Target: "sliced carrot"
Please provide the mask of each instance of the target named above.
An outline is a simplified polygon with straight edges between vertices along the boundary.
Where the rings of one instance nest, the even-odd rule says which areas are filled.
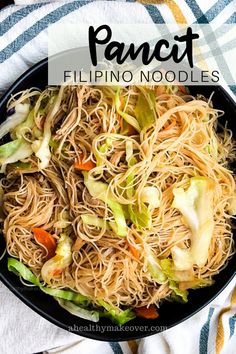
[[[122,131],[123,127],[123,119],[118,113],[117,115],[117,119],[120,125],[120,128]]]
[[[46,231],[40,228],[32,228],[32,232],[34,233],[34,237],[37,242],[38,243],[46,248],[47,252],[48,253],[44,256],[47,260],[51,258],[55,255],[56,248],[57,246],[56,241],[52,235]]]
[[[148,319],[155,319],[159,317],[159,315],[155,306],[153,305],[149,306],[151,307],[146,307],[146,306],[135,308],[135,312],[138,317],[140,317]]]
[[[55,276],[60,275],[62,273],[63,269],[57,269],[53,271],[52,275]]]
[[[187,94],[188,93],[186,87],[181,85],[178,85],[179,91],[180,91],[185,94]]]
[[[132,255],[138,260],[139,260],[139,254],[140,256],[138,249],[136,248],[126,239],[126,242]]]
[[[125,105],[125,100],[123,96],[121,96],[120,99],[120,105],[119,109],[122,110],[123,110],[123,109]]]
[[[89,160],[85,162],[83,162],[84,158],[84,155],[82,154],[80,154],[78,159],[75,161],[74,165],[75,169],[87,171],[89,171],[95,167],[96,167],[96,164],[91,160]]]

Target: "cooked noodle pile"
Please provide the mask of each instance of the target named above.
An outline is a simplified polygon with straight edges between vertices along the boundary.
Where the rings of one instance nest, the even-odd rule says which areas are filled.
[[[9,255],[17,258],[31,269],[40,280],[47,249],[35,239],[32,228],[42,228],[52,235],[57,242],[62,233],[68,235],[72,241],[72,261],[63,271],[54,273],[48,282],[49,287],[70,289],[90,298],[96,307],[101,299],[112,305],[136,308],[153,304],[159,305],[160,300],[170,297],[174,291],[169,280],[158,282],[150,270],[150,254],[158,260],[172,259],[172,249],[175,245],[184,250],[191,249],[191,229],[180,211],[173,206],[173,190],[180,188],[187,191],[192,177],[206,177],[214,186],[213,205],[214,227],[210,242],[206,264],[199,266],[195,264],[187,270],[178,270],[183,284],[193,279],[209,280],[223,268],[234,250],[229,210],[235,197],[235,181],[229,166],[235,152],[231,131],[219,125],[216,119],[224,113],[213,108],[211,102],[201,97],[193,97],[185,93],[149,88],[155,95],[155,120],[149,127],[140,129],[128,119],[135,116],[138,97],[142,94],[146,98],[146,88],[134,87],[121,88],[119,95],[120,111],[127,113],[126,120],[116,107],[114,87],[63,86],[59,88],[48,88],[41,92],[35,89],[22,92],[10,100],[9,109],[28,100],[34,107],[34,121],[39,132],[46,124],[50,124],[51,134],[50,150],[51,154],[49,164],[44,168],[39,168],[39,159],[34,153],[23,161],[30,164],[30,169],[21,164],[17,169],[7,164],[6,175],[1,180],[4,196],[3,208],[5,216],[3,230]],[[127,226],[126,236],[119,236],[112,225],[117,222],[113,209],[100,198],[93,197],[85,186],[82,170],[75,168],[75,160],[84,163],[89,162],[93,167],[87,172],[88,178],[108,184],[107,195],[122,206]],[[128,216],[128,205],[134,205],[134,213],[140,212],[143,204],[151,219],[148,226],[135,224]],[[150,204],[143,202],[143,191],[150,191],[155,191],[160,203],[152,208]],[[92,216],[105,222],[99,227],[84,221],[82,215]],[[34,141],[34,128],[25,128],[24,137],[29,143]],[[46,114],[43,109],[50,100],[55,109]]]

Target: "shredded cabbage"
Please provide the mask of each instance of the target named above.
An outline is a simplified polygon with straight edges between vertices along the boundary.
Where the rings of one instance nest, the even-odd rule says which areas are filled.
[[[116,306],[111,305],[104,301],[105,300],[100,299],[98,302],[106,311],[103,315],[103,316],[108,317],[115,323],[119,325],[122,325],[135,318],[136,316],[132,310],[132,309],[121,310],[121,309]]]
[[[126,236],[127,232],[127,227],[125,218],[123,210],[121,204],[115,201],[113,196],[109,193],[108,188],[108,184],[89,178],[89,176],[87,172],[82,172],[84,177],[84,183],[92,197],[96,198],[101,200],[109,206],[113,213],[117,228],[117,235],[120,236]]]
[[[179,91],[179,87],[176,85],[165,85],[166,94],[175,94]]]
[[[136,226],[138,230],[141,230],[141,228],[146,228],[150,229],[152,225],[152,218],[151,213],[147,206],[143,203],[139,206],[135,204],[129,204],[128,207],[130,218],[132,222]]]
[[[133,142],[131,140],[127,140],[126,143],[126,160],[129,165],[131,158],[132,160],[133,154]]]
[[[59,214],[59,219],[54,225],[55,228],[61,228],[63,229],[69,226],[72,223],[69,220],[69,215],[68,211],[64,210]]]
[[[98,322],[99,320],[99,311],[94,310],[90,310],[82,308],[70,301],[61,299],[60,298],[56,298],[61,307],[68,311],[70,313],[77,317],[82,318],[86,320],[89,320],[93,322]]]
[[[154,91],[152,90],[145,89],[139,88],[141,89],[141,93],[139,93],[137,103],[135,109],[135,115],[141,130],[149,128],[155,121],[156,116],[155,105],[155,100],[156,100]]]
[[[115,96],[115,105],[117,113],[129,124],[132,125],[139,133],[141,130],[140,126],[139,124],[135,117],[132,116],[122,111],[121,112],[120,105],[121,107],[120,96],[120,88],[117,88]]]
[[[106,221],[99,217],[95,215],[90,215],[84,214],[80,216],[84,224],[97,227],[100,228],[106,228],[107,226],[107,225]]]
[[[33,110],[29,113],[29,109],[30,105],[26,103],[24,104],[20,104],[16,105],[15,109],[15,113],[8,118],[0,127],[0,138],[6,134],[10,132],[12,136],[13,140],[1,146],[0,147],[0,160],[1,168],[0,172],[3,173],[5,172],[7,164],[11,164],[23,159],[27,158],[32,155],[33,151],[29,142],[25,141],[22,135],[22,130],[21,132],[22,127],[27,127],[29,120],[32,120],[32,115],[31,113]]]
[[[63,271],[63,269],[70,265],[72,261],[72,250],[71,252],[72,245],[72,241],[70,237],[65,234],[61,234],[60,237],[56,250],[56,255],[44,263],[44,264],[41,270],[42,279],[47,283],[49,283],[54,274],[60,271]]]
[[[8,270],[14,273],[30,283],[35,285],[39,287],[42,291],[48,295],[70,301],[78,305],[84,306],[88,306],[90,303],[90,299],[87,297],[78,293],[68,290],[64,290],[52,288],[47,287],[42,285],[37,277],[22,263],[16,259],[12,258],[8,258]]]
[[[205,279],[195,278],[195,279],[188,281],[183,281],[179,283],[179,289],[181,290],[192,289],[196,289],[208,286],[210,286],[215,282],[211,279]]]
[[[191,245],[190,249],[182,249],[177,246],[174,246],[171,251],[174,262],[176,268],[182,270],[191,268],[195,264],[200,267],[204,266],[206,264],[208,256],[208,252],[214,227],[213,208],[214,182],[208,178],[202,177],[191,177],[189,188],[185,191],[181,188],[175,189],[173,190],[174,196],[173,207],[178,209],[183,215],[185,221],[191,231]]]
[[[20,103],[15,106],[15,113],[13,114],[4,121],[0,126],[0,139],[10,132],[16,127],[24,121],[27,117],[29,113],[30,105],[27,103],[21,104],[23,103]]]
[[[187,270],[181,271],[176,269],[172,260],[168,258],[160,260],[160,265],[163,272],[167,277],[168,279],[173,280],[177,282],[184,281],[189,281],[194,279],[194,273],[191,271]]]
[[[26,119],[21,124],[17,125],[13,131],[12,132],[12,137],[13,139],[15,135],[16,138],[21,138],[28,129],[32,129],[33,128],[35,124],[34,119],[34,107],[29,113]]]
[[[160,205],[160,198],[158,189],[154,186],[147,186],[143,188],[143,189],[140,196],[140,200],[144,203],[147,203],[151,209],[154,208],[158,208]]]
[[[50,109],[45,121],[44,126],[44,128],[43,137],[39,140],[40,144],[39,143],[37,149],[34,148],[35,154],[39,159],[40,161],[39,166],[42,170],[43,169],[48,167],[51,156],[50,148],[51,132],[51,124],[52,120],[55,115],[59,110],[65,86],[61,85],[58,95],[53,97],[53,98],[50,102]]]
[[[140,205],[134,204],[128,204],[128,210],[130,219],[135,226],[140,230],[142,227],[150,229],[152,224],[152,221],[151,212],[148,207],[143,203],[142,201]],[[128,176],[126,180],[127,188],[127,197],[132,198],[134,191],[134,186],[133,188],[135,174],[132,171]]]
[[[187,302],[188,301],[187,297],[188,295],[188,293],[185,288],[185,290],[181,290],[179,287],[179,280],[184,277],[184,279],[186,278],[186,274],[181,274],[181,272],[180,272],[176,272],[173,266],[173,262],[169,259],[168,258],[160,261],[160,265],[163,272],[167,278],[169,283],[169,288],[173,290],[175,294],[175,296],[180,297],[183,302]],[[184,272],[182,272],[182,273],[186,273]]]
[[[153,279],[159,284],[163,284],[167,282],[167,278],[162,269],[157,258],[156,258],[151,250],[146,250],[145,255],[146,253],[146,258],[147,262],[148,270]]]
[[[172,280],[169,280],[169,284],[170,290],[171,288],[174,292],[176,296],[175,299],[176,300],[178,300],[178,296],[184,303],[188,302],[188,291],[186,290],[180,290],[176,282]]]
[[[95,153],[96,161],[96,165],[97,167],[102,166],[103,162],[103,160],[101,156],[102,155],[100,154],[105,155],[108,150],[112,145],[112,140],[111,138],[107,138],[105,143],[101,145],[99,149],[99,153]],[[96,169],[96,172],[99,173],[100,169]],[[102,173],[102,168],[101,171]]]
[[[0,163],[3,164],[6,158],[7,158],[15,153],[21,144],[21,139],[16,139],[18,140],[11,141],[5,144],[0,146]]]
[[[31,144],[27,142],[22,139],[19,139],[12,141],[1,146],[0,149],[0,160],[1,168],[0,172],[4,174],[7,164],[13,163],[24,159],[30,157],[33,152],[31,146]]]

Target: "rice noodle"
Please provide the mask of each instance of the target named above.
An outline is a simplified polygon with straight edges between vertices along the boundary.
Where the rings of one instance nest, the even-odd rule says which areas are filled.
[[[58,144],[58,148],[53,148],[49,167],[44,170],[31,173],[24,171],[11,171],[0,181],[4,191],[4,202],[3,206],[6,217],[3,228],[7,246],[7,252],[27,264],[38,277],[44,262],[42,248],[34,239],[31,228],[40,227],[59,237],[61,230],[54,226],[62,210],[68,209],[71,224],[64,230],[74,242],[79,238],[84,241],[83,246],[77,251],[73,251],[73,263],[62,272],[52,279],[50,285],[59,288],[69,288],[89,297],[97,304],[99,297],[116,306],[122,305],[135,307],[156,304],[170,295],[171,291],[167,283],[160,285],[152,279],[148,272],[145,259],[135,259],[128,247],[127,240],[141,250],[150,249],[159,259],[171,256],[171,248],[175,245],[189,245],[190,231],[179,212],[171,207],[173,199],[173,188],[187,187],[190,178],[197,175],[211,178],[217,186],[214,198],[214,233],[211,240],[208,261],[203,267],[194,267],[193,272],[197,278],[210,278],[222,269],[234,251],[230,216],[227,211],[230,199],[235,193],[235,180],[228,166],[236,151],[231,132],[223,127],[216,134],[217,118],[223,113],[213,108],[210,101],[185,95],[165,94],[156,97],[156,121],[151,127],[131,136],[120,134],[121,122],[116,111],[113,98],[114,94],[112,87],[81,87],[69,86],[64,88],[60,107],[52,119],[52,137]],[[101,229],[83,224],[81,215],[88,214],[99,216],[108,221],[115,221],[111,211],[101,200],[92,198],[84,184],[82,174],[74,169],[73,164],[81,153],[87,158],[95,162],[99,156],[100,165],[89,172],[96,179],[109,181],[109,191],[123,206],[135,201],[140,206],[140,197],[144,186],[157,186],[161,202],[160,207],[153,211],[151,229],[138,230],[132,223],[128,227],[127,238],[118,237],[111,229]],[[122,97],[126,98],[125,110],[132,114],[139,91],[139,87],[127,87],[122,90]],[[41,93],[37,91],[24,91],[17,100],[22,102],[33,95],[37,95],[38,107],[43,98],[59,92],[49,87]],[[135,193],[131,199],[127,197],[125,181],[131,172],[135,173],[134,185]],[[132,142],[136,164],[130,167],[125,159],[127,141]],[[217,141],[218,151],[217,156],[213,154],[212,140]],[[105,153],[100,151],[101,146],[110,138],[110,142]],[[37,166],[37,159],[34,155],[30,160]],[[14,106],[16,97],[8,105]],[[210,152],[205,148],[210,146]]]

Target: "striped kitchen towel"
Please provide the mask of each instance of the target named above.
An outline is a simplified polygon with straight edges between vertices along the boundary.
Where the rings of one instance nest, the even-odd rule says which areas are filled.
[[[155,2],[156,4],[143,5],[132,1],[51,1],[15,0],[15,5],[8,6],[0,12],[0,93],[4,92],[24,71],[35,63],[47,56],[47,28],[49,24],[58,22],[65,23],[72,22],[99,23],[142,23],[147,24],[154,23],[212,23],[217,26],[226,23],[236,24],[236,0],[159,0],[155,1],[145,0],[139,2]],[[8,291],[4,286],[0,284],[0,354],[27,354],[39,352],[65,354],[94,354],[99,352],[103,354],[129,354],[133,353],[150,354],[234,354],[236,346],[236,335],[234,335],[236,320],[236,302],[235,277],[229,286],[207,307],[185,322],[165,332],[137,341],[106,343],[82,338],[66,332],[50,324],[25,306]]]

